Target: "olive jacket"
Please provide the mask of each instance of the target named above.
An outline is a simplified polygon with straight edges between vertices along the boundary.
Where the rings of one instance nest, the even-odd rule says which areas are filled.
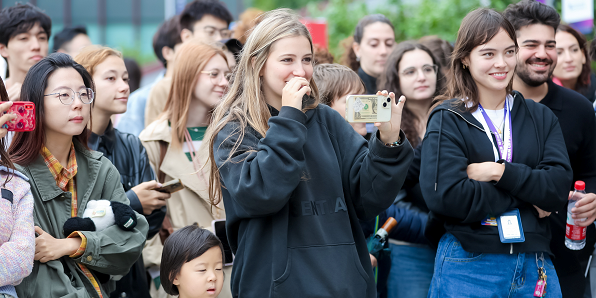
[[[85,253],[77,258],[67,256],[45,263],[34,261],[32,273],[16,288],[19,297],[51,298],[99,297],[91,282],[76,263],[84,264],[99,283],[103,297],[109,297],[109,293],[115,289],[115,280],[126,274],[141,254],[148,230],[148,224],[144,216],[137,214],[137,225],[133,231],[125,231],[114,225],[99,232],[81,231],[87,240]],[[40,154],[35,161],[25,167],[17,165],[17,169],[29,178],[34,201],[34,224],[58,239],[63,239],[63,225],[71,216],[71,193],[63,191],[59,188]],[[78,197],[78,216],[82,217],[89,200],[108,200],[128,204],[129,203],[121,183],[118,171],[109,160],[102,156],[101,152],[91,151],[74,140],[78,169],[75,177]]]

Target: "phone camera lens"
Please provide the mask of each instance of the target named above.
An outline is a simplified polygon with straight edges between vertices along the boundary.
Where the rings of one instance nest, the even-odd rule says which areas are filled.
[[[388,103],[391,102],[391,98],[387,98],[387,101]]]
[[[387,107],[387,103],[383,103],[383,107],[386,108]]]

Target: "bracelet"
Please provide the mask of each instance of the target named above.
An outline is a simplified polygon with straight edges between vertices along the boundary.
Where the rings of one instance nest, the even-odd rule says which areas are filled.
[[[385,146],[390,147],[395,147],[399,146],[401,142],[401,138],[397,138],[399,139],[395,142],[391,143],[385,143]]]

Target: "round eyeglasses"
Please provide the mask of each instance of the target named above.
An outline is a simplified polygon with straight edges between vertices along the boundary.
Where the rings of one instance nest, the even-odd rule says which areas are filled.
[[[421,71],[425,77],[426,76],[436,75],[438,71],[438,66],[436,65],[431,65],[425,64],[427,65],[424,65],[420,68],[411,67],[406,69],[402,71],[401,76],[408,79],[412,79],[416,77],[417,76],[419,71]]]
[[[83,104],[89,104],[93,102],[94,98],[94,93],[92,89],[88,88],[81,88],[80,91],[76,92],[70,88],[64,87],[55,92],[43,96],[55,96],[59,99],[62,104],[66,105],[70,105],[74,102],[75,94],[76,94]]]
[[[208,75],[211,81],[214,85],[220,85],[220,84],[224,78],[228,81],[230,80],[231,76],[232,73],[228,71],[212,70],[208,71],[201,71],[201,73],[206,74]]]

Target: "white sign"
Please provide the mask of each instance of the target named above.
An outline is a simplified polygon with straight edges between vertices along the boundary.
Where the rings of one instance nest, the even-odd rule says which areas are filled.
[[[564,22],[571,23],[579,22],[594,19],[594,0],[562,0],[562,18]]]

